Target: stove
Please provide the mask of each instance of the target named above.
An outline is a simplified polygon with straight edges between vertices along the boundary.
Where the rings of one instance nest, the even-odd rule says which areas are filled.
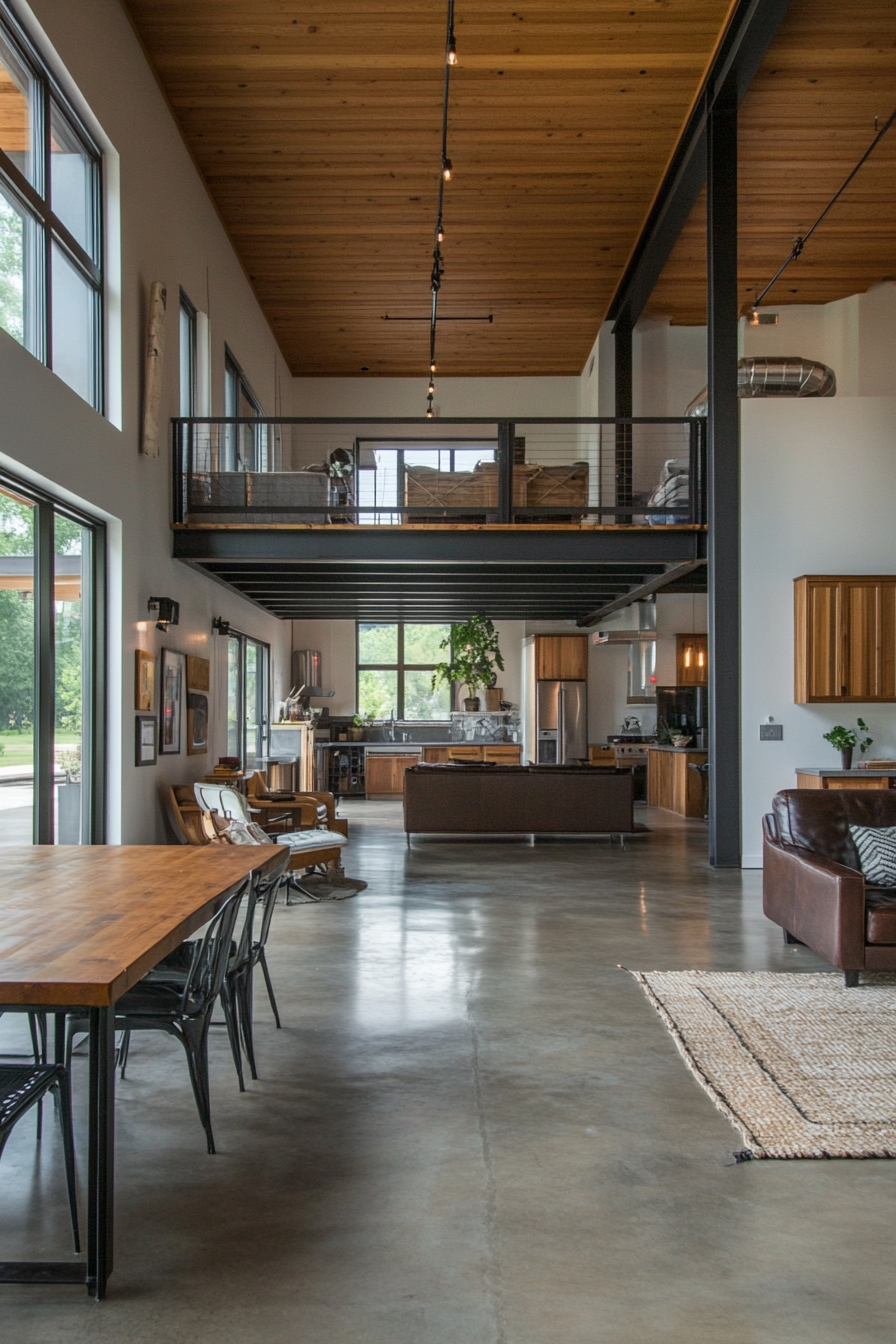
[[[647,746],[655,742],[655,737],[625,734],[608,737],[608,744],[614,747],[616,768],[631,768],[634,776],[634,801],[639,802],[647,802]]]

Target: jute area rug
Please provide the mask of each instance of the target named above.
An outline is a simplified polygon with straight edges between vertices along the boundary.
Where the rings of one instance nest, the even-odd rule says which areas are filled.
[[[845,989],[841,973],[681,972],[632,972],[665,1023],[690,1070],[717,1106],[741,1132],[746,1146],[735,1158],[863,1158],[896,1156],[896,975],[868,972],[858,988]]]

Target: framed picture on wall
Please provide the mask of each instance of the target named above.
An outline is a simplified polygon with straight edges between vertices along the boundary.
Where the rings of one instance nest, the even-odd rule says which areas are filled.
[[[159,735],[161,754],[179,754],[182,749],[184,686],[185,681],[186,659],[185,654],[163,648],[161,656],[161,692]]]
[[[194,755],[208,753],[208,696],[202,692],[189,691],[187,695],[187,754]]]
[[[192,691],[208,693],[210,689],[210,661],[202,657],[187,655],[187,691]]]
[[[138,715],[136,719],[135,766],[148,766],[157,764],[157,721],[154,715]]]
[[[138,649],[135,656],[136,661],[135,672],[135,707],[136,711],[152,712],[154,704],[155,668],[155,658],[154,654]]]

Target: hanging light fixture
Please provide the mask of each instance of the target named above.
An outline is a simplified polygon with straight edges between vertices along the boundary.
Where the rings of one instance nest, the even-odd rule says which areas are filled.
[[[452,27],[449,31],[446,52],[446,63],[451,66],[455,66],[458,60],[455,36]]]
[[[446,157],[442,162],[442,177],[446,182],[452,180],[453,172],[453,165],[450,159]]]

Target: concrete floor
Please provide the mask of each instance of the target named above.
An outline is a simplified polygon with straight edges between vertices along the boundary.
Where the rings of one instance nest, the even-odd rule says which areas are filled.
[[[207,1157],[179,1046],[168,1039],[137,1041],[118,1101],[117,1261],[108,1300],[99,1306],[74,1288],[0,1287],[0,1338],[12,1344],[362,1344],[837,1344],[892,1340],[896,1332],[896,1275],[892,1273],[896,1164],[884,1161],[725,1163],[740,1138],[695,1084],[642,992],[616,963],[642,969],[703,967],[809,970],[824,964],[805,948],[788,949],[760,914],[758,873],[714,873],[706,867],[704,827],[647,813],[653,833],[621,850],[604,842],[420,841],[407,853],[395,803],[346,805],[353,828],[348,870],[369,880],[369,889],[350,902],[277,910],[270,959],[285,1024],[277,1033],[259,993],[255,1016],[262,1080],[240,1096],[221,1032],[213,1043],[212,1087],[219,1155]],[[29,1120],[19,1125],[0,1164],[0,1258],[67,1254],[58,1139],[50,1125],[39,1155]],[[22,1026],[6,1016],[0,1024],[7,1042]],[[78,1118],[82,1151],[84,1116],[81,1062]]]

